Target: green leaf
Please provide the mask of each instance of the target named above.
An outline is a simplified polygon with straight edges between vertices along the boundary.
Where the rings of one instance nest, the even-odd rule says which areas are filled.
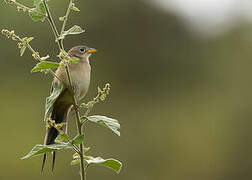
[[[71,141],[73,142],[70,142],[74,145],[78,145],[82,143],[84,139],[84,135],[80,135],[76,137]]]
[[[83,150],[84,148],[84,153],[88,152],[90,149],[90,147],[84,147]]]
[[[52,91],[49,97],[46,98],[45,111],[45,119],[50,117],[50,113],[52,112],[53,106],[55,102],[59,96],[65,89],[67,87],[63,86],[65,85],[61,83],[57,83],[57,82],[53,84]]]
[[[74,153],[73,156],[73,160],[71,161],[71,165],[76,165],[80,164],[80,157],[78,153]]]
[[[32,20],[36,22],[41,21],[43,22],[45,20],[46,16],[46,11],[45,7],[43,3],[43,0],[34,0],[34,6],[36,7],[29,10],[29,15],[32,19]]]
[[[49,152],[55,151],[57,150],[68,149],[72,148],[72,145],[68,143],[61,143],[59,144],[45,145],[41,145],[39,144],[34,146],[30,152],[25,156],[21,158],[22,160],[25,159],[33,157],[39,155]]]
[[[96,164],[105,166],[109,168],[110,168],[115,171],[119,174],[122,166],[122,163],[121,162],[117,160],[112,158],[108,159],[104,159],[100,157],[95,157],[87,156],[87,158],[85,158],[85,161],[89,164]]]
[[[75,63],[77,63],[79,60],[79,58],[75,57],[71,57],[71,61]]]
[[[74,34],[79,34],[85,32],[85,30],[83,30],[80,26],[74,25],[73,27],[63,33],[65,33],[65,35]]]
[[[26,49],[26,46],[22,46],[20,50],[20,56],[24,56],[23,55]]]
[[[69,30],[63,32],[57,39],[58,40],[66,38],[64,37],[68,35],[72,35],[79,34],[85,32],[85,30],[83,30],[80,26],[74,25],[74,26],[69,29]]]
[[[65,133],[58,135],[56,139],[55,140],[56,143],[67,142],[69,141],[69,136]]]
[[[37,72],[42,70],[51,69],[59,67],[59,64],[54,62],[46,61],[42,61],[37,64],[36,65],[31,71],[33,74],[33,72]]]
[[[66,17],[67,16],[62,16],[64,17],[59,17],[59,21],[64,21]]]
[[[81,10],[77,8],[73,2],[72,7],[71,9],[77,12],[79,12]]]
[[[73,159],[79,159],[79,155],[76,151],[73,155]]]
[[[26,42],[29,43],[34,39],[34,37],[30,37],[26,39]]]
[[[87,117],[87,118],[89,121],[97,123],[102,125],[110,129],[116,134],[119,136],[120,136],[120,130],[119,132],[120,126],[119,122],[115,119],[109,118],[105,116],[98,115],[95,115],[91,116]]]
[[[80,164],[80,159],[75,159],[71,161],[71,165],[76,165]]]

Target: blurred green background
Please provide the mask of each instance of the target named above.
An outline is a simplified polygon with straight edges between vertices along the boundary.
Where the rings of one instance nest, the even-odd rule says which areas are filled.
[[[84,101],[91,99],[96,93],[97,85],[102,86],[107,82],[111,83],[111,93],[107,101],[96,106],[92,114],[102,114],[119,119],[121,126],[121,137],[117,137],[105,128],[90,124],[86,130],[86,144],[91,147],[89,154],[106,158],[113,157],[119,159],[123,162],[123,168],[119,176],[108,169],[99,166],[89,168],[88,179],[153,180],[202,180],[222,180],[251,179],[252,151],[251,131],[252,121],[252,106],[251,59],[252,38],[251,24],[238,18],[238,25],[226,28],[225,32],[208,34],[193,30],[189,20],[181,18],[175,9],[170,10],[162,8],[149,1],[137,0],[116,0],[102,1],[86,0],[76,2],[76,6],[80,8],[81,12],[71,14],[67,29],[76,24],[80,25],[88,31],[78,36],[68,36],[65,42],[67,50],[75,45],[86,44],[100,51],[91,58],[92,70],[92,79],[89,91]],[[43,119],[45,97],[49,95],[51,77],[39,73],[30,74],[31,68],[36,64],[28,51],[20,58],[16,43],[0,35],[1,58],[0,65],[0,107],[1,119],[0,134],[1,138],[0,159],[0,180],[33,179],[59,179],[63,180],[74,179],[79,179],[78,167],[70,167],[71,152],[62,152],[57,155],[55,173],[50,173],[51,159],[47,162],[44,174],[40,176],[41,157],[21,161],[20,158],[26,154],[35,145],[43,142],[45,131]],[[0,13],[0,28],[13,30],[22,37],[27,36],[35,37],[31,44],[36,49],[44,56],[48,54],[55,60],[58,52],[53,35],[47,23],[33,23],[27,14],[15,12],[15,6],[7,5],[1,0]],[[55,20],[64,14],[68,1],[54,0],[49,2]],[[74,131],[74,119],[70,120],[70,134]],[[32,0],[19,1],[32,6]],[[218,29],[212,28],[211,33]],[[61,26],[58,20],[57,27]],[[208,23],[207,19],[203,22]]]

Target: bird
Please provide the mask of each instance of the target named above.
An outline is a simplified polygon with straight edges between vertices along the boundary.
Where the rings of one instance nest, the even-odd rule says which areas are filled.
[[[89,62],[89,58],[91,54],[97,51],[95,48],[90,48],[84,45],[72,47],[68,52],[68,56],[78,58],[78,63],[72,62],[68,65],[75,97],[78,102],[85,96],[88,90],[90,82],[91,67]],[[71,91],[66,69],[64,68],[58,68],[55,73],[56,77],[52,80],[51,93],[55,87],[62,83],[68,88],[64,89],[58,97],[52,107],[51,119],[55,121],[56,124],[61,123],[65,123],[62,129],[65,133],[67,130],[67,125],[68,115],[72,108],[74,103],[72,96],[72,89]],[[56,128],[52,127],[46,127],[46,134],[44,140],[44,145],[54,144],[55,140],[59,133]],[[47,154],[45,152],[43,159],[41,173],[43,172]],[[54,150],[53,153],[52,171],[54,170],[56,153]]]

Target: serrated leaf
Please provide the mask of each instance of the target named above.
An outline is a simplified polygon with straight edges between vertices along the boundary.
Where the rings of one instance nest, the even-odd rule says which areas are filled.
[[[20,50],[20,56],[24,56],[23,55],[26,49],[26,46],[22,46]]]
[[[54,83],[52,89],[52,91],[49,97],[46,98],[45,111],[45,119],[50,117],[50,113],[52,112],[53,106],[55,102],[59,96],[65,89],[66,87],[65,88],[64,84],[60,83]]]
[[[46,61],[42,61],[37,64],[36,65],[31,71],[32,73],[37,72],[42,70],[51,69],[59,67],[59,64],[54,62]]]
[[[120,126],[119,122],[115,119],[109,118],[105,116],[98,115],[95,115],[91,116],[87,117],[87,118],[89,121],[97,123],[106,127],[110,129],[116,134],[119,136],[120,136],[120,130],[119,132]]]
[[[29,15],[32,19],[32,20],[36,22],[41,21],[43,22],[45,20],[46,16],[46,11],[45,7],[43,3],[43,0],[34,0],[34,4],[35,8],[30,9],[28,13],[29,13]]]
[[[84,135],[80,135],[78,136],[77,136],[73,139],[71,143],[74,145],[78,145],[82,143],[84,139]]]
[[[59,144],[45,145],[41,145],[39,144],[34,146],[30,152],[25,156],[21,158],[22,160],[25,159],[33,157],[39,155],[49,152],[55,151],[57,150],[68,149],[72,148],[72,145],[68,143],[61,143]]]
[[[72,35],[79,34],[85,32],[85,30],[83,30],[80,26],[74,25],[74,26],[69,29],[69,30],[63,32],[57,39],[58,40],[66,38],[64,37],[68,35]]]
[[[108,159],[104,159],[100,157],[93,157],[89,156],[87,157],[89,158],[84,160],[89,164],[96,164],[105,166],[112,169],[113,170],[119,174],[122,166],[122,163],[121,162],[117,160],[112,158]]]
[[[69,141],[69,136],[67,134],[63,133],[64,134],[59,134],[55,140],[56,143],[67,142]]]

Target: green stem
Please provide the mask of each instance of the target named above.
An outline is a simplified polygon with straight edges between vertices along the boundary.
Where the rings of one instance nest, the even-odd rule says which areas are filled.
[[[70,12],[72,7],[73,3],[74,0],[70,0],[66,13],[66,15],[65,15],[61,30],[60,35],[63,35],[66,25]],[[63,47],[63,42],[64,38],[59,40],[62,47]]]
[[[69,70],[69,66],[67,65],[65,69],[66,69],[66,71],[69,83],[72,93],[72,98],[74,105],[75,112],[76,116],[76,124],[78,132],[78,135],[82,135],[82,127],[80,115],[79,110],[79,106],[78,106],[74,91],[74,87],[73,87],[71,75]],[[84,153],[83,144],[82,142],[79,147],[80,151],[79,156],[80,154],[80,159],[81,163],[80,161],[81,180],[85,180],[85,178],[86,180],[85,175],[84,158],[83,160]]]
[[[80,115],[79,111],[79,107],[74,93],[74,88],[72,84],[72,82],[71,75],[69,70],[69,66],[67,65],[65,69],[66,69],[66,71],[69,83],[72,93],[72,100],[73,100],[76,117],[76,123],[79,136],[80,135],[82,135],[82,127]],[[64,50],[63,44],[63,40],[64,38],[59,41],[57,41],[57,39],[59,36],[59,34],[52,17],[47,4],[45,0],[43,0],[43,3],[46,9],[46,10],[48,17],[49,18],[47,18],[55,36],[57,42],[60,50]],[[84,152],[83,143],[81,143],[79,147],[80,152],[79,153],[81,162],[80,165],[81,176],[81,180],[86,180],[85,175],[84,158],[83,160]],[[73,0],[70,0],[65,19],[62,26],[61,33],[61,35],[64,31],[69,14],[72,6]]]
[[[48,6],[45,0],[43,0],[43,3],[45,7],[47,14],[47,19],[51,27],[54,34],[55,38],[60,50],[63,50],[64,49],[63,45],[56,39],[60,36],[59,35],[58,31],[54,22]]]
[[[76,124],[78,132],[78,135],[82,135],[82,126],[81,119],[79,111],[79,107],[74,93],[74,88],[72,82],[71,76],[68,64],[66,67],[65,67],[69,83],[72,93],[72,98],[74,105],[75,112],[76,118]],[[79,156],[80,154],[80,170],[81,180],[85,180],[86,178],[85,168],[84,165],[84,161],[83,156],[84,158],[84,152],[83,143],[81,143],[79,147],[80,151]],[[74,0],[70,0],[69,5],[67,9],[64,21],[62,26],[60,35],[62,35],[64,32],[69,15],[71,10],[72,4]],[[63,42],[64,38],[60,40],[59,39],[59,43],[63,48]]]

